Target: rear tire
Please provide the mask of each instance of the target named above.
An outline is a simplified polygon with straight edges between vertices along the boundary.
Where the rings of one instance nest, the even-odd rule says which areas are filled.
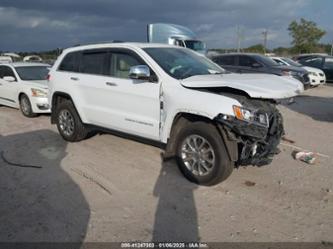
[[[33,112],[32,108],[31,103],[27,95],[23,94],[20,97],[20,102],[19,100],[20,108],[20,109],[23,115],[26,117],[32,118],[37,116],[37,114]]]
[[[189,180],[198,184],[209,186],[217,184],[227,179],[231,174],[235,165],[229,158],[226,147],[220,134],[215,126],[211,123],[201,121],[197,121],[189,124],[183,127],[178,134],[177,143],[177,154],[178,166],[185,177]]]
[[[86,138],[88,134],[88,130],[82,122],[73,104],[69,99],[58,104],[55,111],[56,123],[58,130],[60,134],[64,139],[65,140],[71,142],[77,142],[82,140]]]

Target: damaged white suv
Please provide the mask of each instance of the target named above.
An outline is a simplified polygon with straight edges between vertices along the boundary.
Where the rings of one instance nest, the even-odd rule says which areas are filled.
[[[204,185],[214,185],[226,179],[237,165],[262,165],[270,163],[284,131],[281,114],[276,108],[276,99],[292,97],[303,91],[303,85],[295,80],[276,76],[260,74],[231,74],[207,59],[185,48],[159,44],[121,43],[110,43],[74,47],[64,50],[50,71],[49,80],[49,103],[52,107],[51,122],[56,124],[61,135],[65,140],[73,142],[83,140],[92,129],[108,129],[158,142],[166,148],[165,157],[176,157],[181,172],[191,181]]]

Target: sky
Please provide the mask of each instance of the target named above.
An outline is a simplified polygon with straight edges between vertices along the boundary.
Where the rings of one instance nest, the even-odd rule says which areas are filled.
[[[66,48],[74,45],[109,41],[115,40],[146,42],[146,28],[148,23],[172,23],[187,26],[195,32],[199,38],[207,43],[208,48],[237,48],[237,28],[238,26],[243,38],[240,46],[245,47],[263,42],[262,31],[268,30],[268,48],[273,48],[281,46],[290,46],[291,39],[288,33],[287,28],[290,22],[302,18],[314,21],[327,32],[321,41],[327,43],[331,43],[333,39],[333,0],[163,0],[28,0],[0,0],[0,51],[20,52],[27,51],[43,51],[58,48]]]

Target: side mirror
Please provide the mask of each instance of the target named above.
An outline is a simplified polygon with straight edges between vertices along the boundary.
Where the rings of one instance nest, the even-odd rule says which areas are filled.
[[[257,63],[253,63],[252,66],[254,68],[258,68],[262,67],[261,64]]]
[[[8,82],[14,82],[17,80],[12,76],[4,76],[2,79]]]
[[[150,80],[150,70],[148,66],[144,65],[138,65],[130,67],[129,76],[131,79],[144,80]]]

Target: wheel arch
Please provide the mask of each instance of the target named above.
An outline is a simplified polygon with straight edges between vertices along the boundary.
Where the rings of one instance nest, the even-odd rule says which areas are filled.
[[[179,112],[174,116],[172,124],[168,133],[167,145],[166,147],[165,156],[166,158],[170,157],[174,157],[176,154],[176,148],[177,138],[176,134],[185,126],[189,123],[199,121],[201,121],[213,124],[219,132],[222,142],[225,144],[228,154],[230,160],[235,162],[238,158],[237,142],[229,140],[225,130],[223,129],[223,125],[219,123],[213,118],[204,115],[191,113],[187,112]]]
[[[176,154],[176,141],[177,143],[176,134],[185,126],[190,122],[201,121],[205,121],[210,122],[213,120],[203,115],[180,111],[174,115],[172,122],[170,127],[166,127],[167,130],[165,136],[167,137],[163,139],[165,139],[167,144],[165,152],[165,157],[174,157]]]
[[[20,90],[17,95],[17,106],[20,107],[21,96],[22,97],[24,95],[26,95],[30,102],[31,102],[29,94],[24,90]]]
[[[56,120],[55,112],[57,105],[63,101],[64,101],[68,100],[72,102],[77,112],[77,110],[75,106],[75,104],[71,96],[68,94],[64,92],[60,92],[58,91],[53,93],[51,101],[51,123],[54,124],[55,124]]]

